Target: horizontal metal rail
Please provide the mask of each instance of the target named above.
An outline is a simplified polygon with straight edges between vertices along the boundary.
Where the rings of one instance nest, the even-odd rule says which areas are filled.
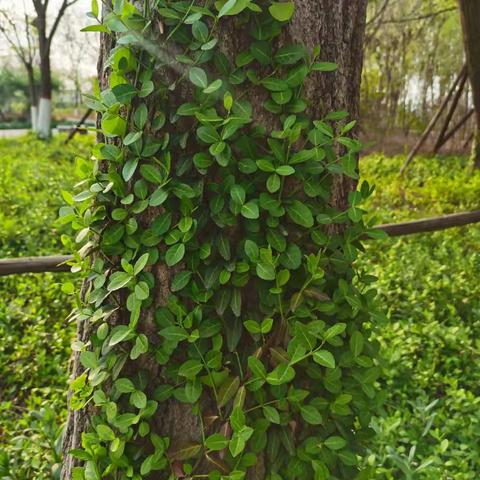
[[[421,233],[436,231],[480,222],[480,210],[475,211],[451,214],[439,217],[423,219],[400,223],[394,223],[375,226],[374,230],[382,230],[392,237]],[[54,256],[28,257],[0,259],[0,276],[5,275],[25,273],[62,272],[70,271],[70,267],[66,263],[74,257],[67,255],[56,255]]]

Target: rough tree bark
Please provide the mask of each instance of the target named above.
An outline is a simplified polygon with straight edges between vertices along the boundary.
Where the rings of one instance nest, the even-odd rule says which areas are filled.
[[[476,126],[473,145],[472,155],[475,168],[480,168],[480,2],[477,0],[459,0],[459,7],[463,33],[467,65],[469,77],[473,95],[473,101],[475,112]]]
[[[338,70],[333,73],[320,73],[313,75],[306,80],[304,93],[310,104],[310,113],[313,118],[320,118],[327,112],[345,110],[349,112],[353,118],[358,118],[360,83],[363,55],[363,45],[366,15],[366,0],[295,0],[295,14],[281,41],[285,41],[302,43],[311,50],[318,44],[321,50],[320,59],[327,61],[332,61],[338,63]],[[161,434],[169,435],[174,444],[186,441],[198,441],[200,434],[198,420],[190,412],[191,406],[171,401],[168,408],[163,408],[161,413],[156,414],[155,427]],[[75,460],[67,454],[70,449],[81,446],[81,433],[88,428],[89,417],[92,412],[84,410],[79,412],[70,411],[64,438],[65,459],[62,474],[62,480],[70,480]],[[238,51],[242,44],[248,42],[247,33],[244,26],[239,27],[233,19],[225,22],[225,26],[221,27],[218,35],[221,48],[227,55]],[[348,203],[347,196],[355,187],[355,182],[351,178],[339,177],[332,186],[331,205],[339,209],[345,209]],[[160,264],[155,266],[152,271],[156,278],[156,285],[161,286],[157,290],[154,305],[159,306],[166,303],[169,281],[175,272]],[[99,64],[100,86],[106,86],[109,74],[103,68],[103,63],[111,47],[107,38],[102,37]],[[260,104],[257,91],[249,90],[248,96],[254,107],[254,119],[260,123],[266,119],[256,106]],[[143,324],[144,333],[154,340],[155,335],[150,314],[146,314],[139,322]],[[250,473],[249,480],[263,480],[265,473],[261,460]],[[81,322],[78,326],[78,336],[80,340],[86,341],[91,333],[88,327]],[[78,375],[83,371],[79,361],[79,355],[75,353],[73,361],[73,377]],[[110,323],[120,322],[120,318],[111,317]],[[138,365],[126,365],[127,369],[139,368]],[[150,370],[159,366],[149,365]]]

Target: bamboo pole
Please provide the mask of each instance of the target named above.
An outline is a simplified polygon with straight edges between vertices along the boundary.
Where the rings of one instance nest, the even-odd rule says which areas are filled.
[[[463,116],[455,126],[451,128],[451,130],[447,133],[446,134],[442,140],[442,142],[439,147],[440,148],[462,127],[474,113],[474,109],[472,108]]]
[[[480,210],[476,210],[476,211],[457,213],[446,215],[439,217],[429,218],[395,224],[393,223],[375,226],[374,229],[384,231],[391,237],[422,233],[436,231],[470,224],[480,222]]]
[[[463,70],[463,76],[460,82],[456,91],[450,107],[441,130],[436,141],[433,152],[435,154],[437,154],[441,147],[446,141],[444,139],[448,129],[451,120],[456,109],[462,93],[463,93],[466,82],[468,78],[467,69],[466,71],[466,65]]]
[[[436,113],[433,117],[420,138],[417,143],[410,152],[407,158],[399,171],[401,176],[420,149],[426,140],[436,124],[441,115],[445,109],[456,88],[458,84],[461,80],[464,74],[464,67],[461,71],[457,76],[455,80],[447,94],[444,98],[439,108]]]
[[[69,271],[70,267],[64,263],[72,259],[72,257],[68,255],[57,255],[55,256],[29,257],[2,259],[0,259],[0,276],[5,275],[21,273],[32,273],[55,272],[62,272]]]

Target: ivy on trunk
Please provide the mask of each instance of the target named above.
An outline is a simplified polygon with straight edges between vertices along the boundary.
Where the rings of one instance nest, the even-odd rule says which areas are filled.
[[[356,191],[358,142],[352,134],[355,125],[343,108],[357,109],[361,50],[366,2],[319,2],[285,2],[230,0],[198,5],[181,1],[134,4],[117,0],[101,19],[95,0],[91,14],[99,23],[86,29],[103,32],[99,88],[88,105],[98,111],[101,136],[92,153],[94,172],[61,212],[65,222],[71,221],[81,245],[77,264],[86,269],[82,300],[74,314],[79,327],[65,444],[64,479],[201,478],[233,480],[353,478],[359,473],[359,456],[371,433],[369,423],[376,396],[374,386],[380,372],[375,359],[378,347],[367,338],[376,314],[371,277],[353,269],[364,234],[376,235],[364,224],[361,203],[373,190],[365,181]],[[322,24],[318,32],[315,16],[340,29],[348,41],[335,59],[326,57],[318,43],[328,45],[327,35],[338,35]],[[337,58],[345,73],[336,73]]]

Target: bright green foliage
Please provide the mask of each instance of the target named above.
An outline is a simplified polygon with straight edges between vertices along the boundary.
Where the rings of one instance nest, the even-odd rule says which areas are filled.
[[[59,468],[61,457],[61,425],[66,416],[66,394],[67,368],[71,341],[74,334],[74,325],[66,323],[65,319],[73,303],[61,287],[62,276],[48,274],[0,276],[0,478],[11,480],[39,479],[48,480],[59,477]],[[54,226],[58,209],[63,202],[61,191],[72,187],[77,177],[74,173],[74,152],[85,153],[92,147],[91,138],[84,139],[80,137],[67,147],[63,145],[64,137],[58,137],[47,143],[30,136],[13,139],[0,139],[0,258],[54,254],[63,250],[60,238],[61,231]]]
[[[480,347],[480,286],[478,280],[480,264],[480,228],[476,225],[367,244],[367,255],[362,258],[362,267],[379,278],[377,283],[384,305],[389,311],[390,321],[380,325],[376,335],[382,346],[382,356],[385,360],[383,390],[385,397],[384,416],[374,420],[373,427],[377,433],[369,461],[380,466],[376,478],[383,479],[408,478],[418,480],[473,480],[480,477],[480,462],[478,454],[478,440],[480,432],[480,367],[477,359]],[[456,157],[436,158],[416,158],[405,178],[398,178],[398,171],[404,160],[403,156],[389,158],[379,155],[360,160],[362,175],[377,185],[376,193],[367,207],[377,218],[379,223],[396,222],[468,210],[478,209],[480,185],[480,172],[472,171],[468,159]]]
[[[359,456],[372,433],[368,426],[375,403],[375,384],[381,372],[375,360],[377,345],[369,341],[375,294],[369,277],[359,276],[352,266],[361,247],[360,238],[368,233],[359,205],[373,192],[367,182],[349,196],[350,207],[344,212],[329,206],[331,183],[337,175],[356,177],[355,156],[361,145],[347,134],[354,124],[345,122],[346,112],[331,112],[322,119],[309,118],[302,92],[303,80],[312,72],[332,71],[332,63],[317,63],[318,49],[308,52],[302,44],[277,44],[283,25],[291,16],[293,4],[229,0],[201,7],[180,2],[159,2],[142,12],[126,1],[116,1],[101,25],[117,41],[108,61],[111,71],[109,87],[89,99],[90,105],[102,114],[102,129],[109,142],[95,145],[93,174],[62,212],[63,221],[71,220],[83,252],[99,250],[91,270],[84,305],[75,312],[78,319],[90,322],[94,332],[88,344],[78,346],[85,372],[72,382],[72,408],[81,409],[89,402],[97,408],[89,432],[83,436],[82,449],[71,453],[84,463],[74,471],[77,479],[144,478],[172,479],[176,477],[242,480],[251,466],[264,461],[268,480],[357,478]],[[192,414],[199,417],[202,431],[198,442],[184,443],[156,435],[154,414],[167,408],[170,400],[192,405]],[[247,49],[228,59],[216,46],[217,26],[235,14],[252,39]],[[142,336],[141,329],[160,286],[148,266],[160,262],[172,267],[171,294],[154,313],[156,335]],[[274,125],[258,125],[245,92],[252,84],[265,89],[264,109],[274,115]],[[165,32],[150,48],[149,40],[160,18]],[[152,379],[150,369],[142,369],[146,357],[160,365],[159,374]],[[121,321],[109,326],[108,320],[119,305],[125,310]],[[123,368],[127,360],[140,358],[135,372]],[[180,105],[177,90],[192,92]],[[333,234],[333,224],[343,225],[341,234]],[[169,70],[169,75],[158,77],[157,71]]]

